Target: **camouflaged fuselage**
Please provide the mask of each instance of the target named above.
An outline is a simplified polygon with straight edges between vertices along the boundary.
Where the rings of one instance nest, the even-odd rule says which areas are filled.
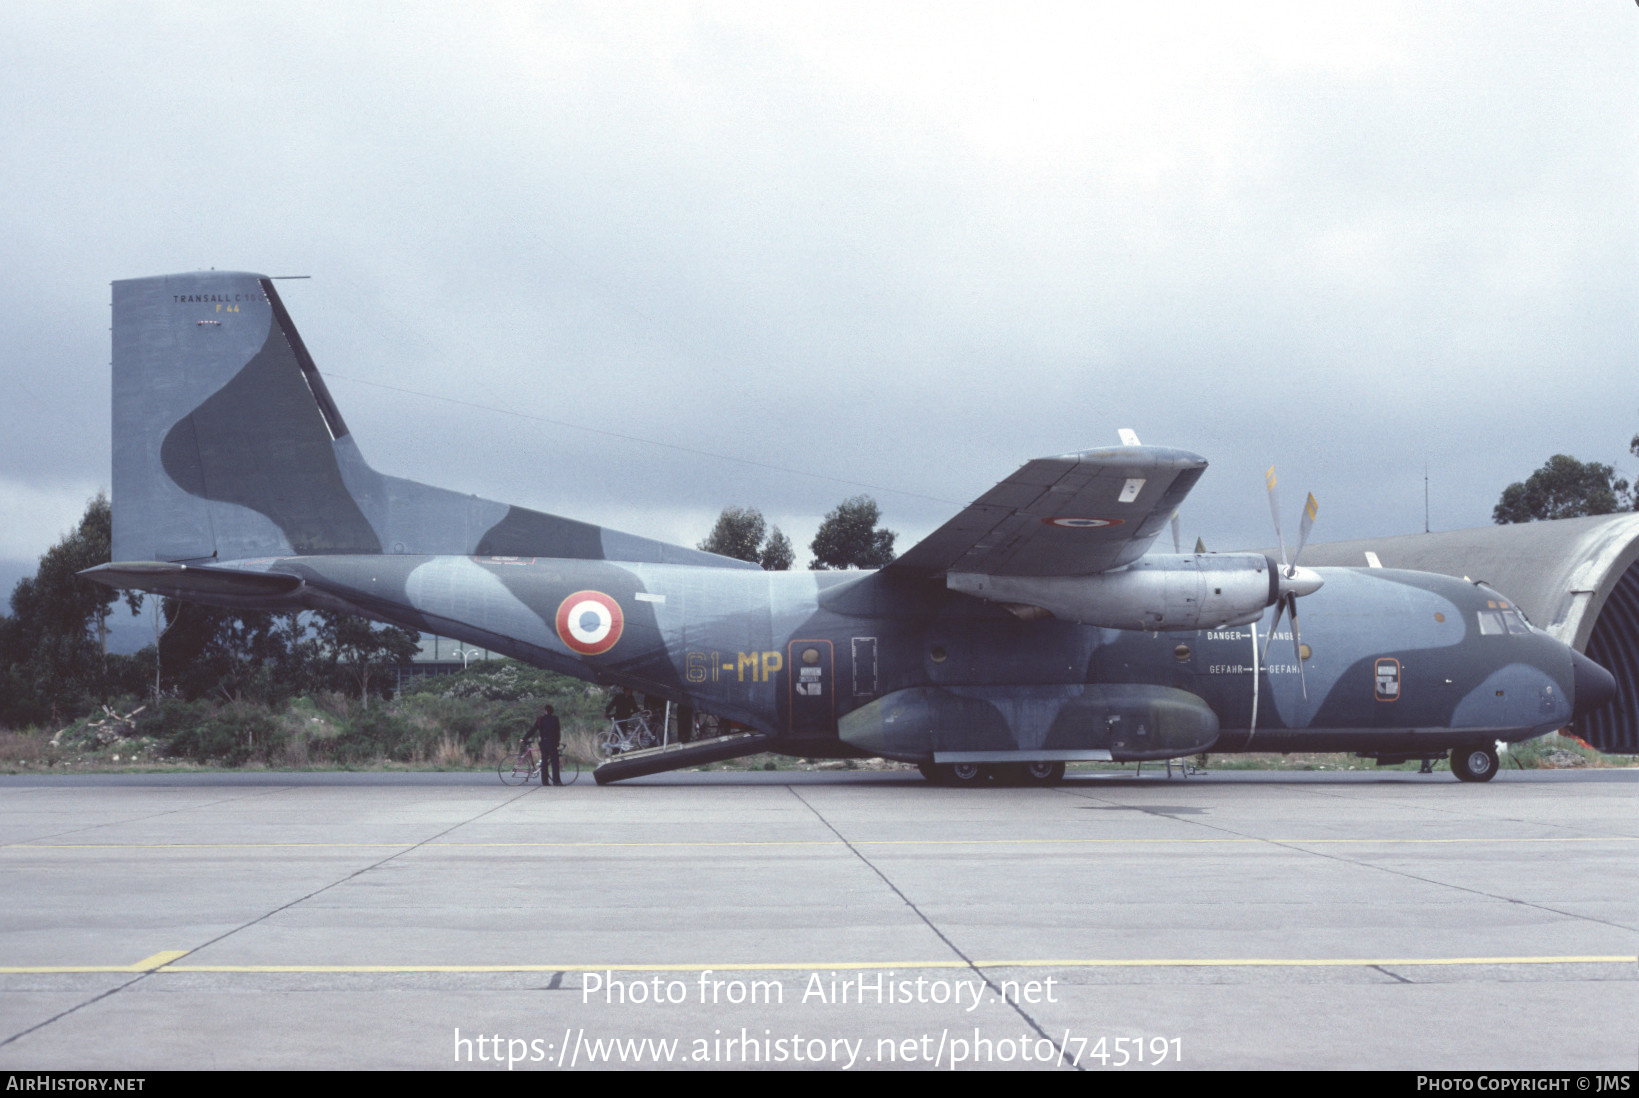
[[[762,572],[554,558],[368,556],[281,558],[238,567],[299,578],[303,587],[269,605],[332,606],[469,642],[590,681],[629,686],[777,735],[794,753],[869,754],[921,761],[941,751],[1109,750],[1114,758],[1162,758],[1203,750],[1326,750],[1426,753],[1481,739],[1519,740],[1563,726],[1572,716],[1574,678],[1569,650],[1537,629],[1482,631],[1481,614],[1496,618],[1499,595],[1488,588],[1430,574],[1374,569],[1324,569],[1325,587],[1303,600],[1304,674],[1284,628],[1258,661],[1266,636],[1262,623],[1222,630],[1137,632],[1021,618],[991,604],[916,578],[871,572]],[[602,596],[621,618],[617,636],[602,652],[581,652],[565,615],[581,605],[586,636],[612,615],[587,597]],[[1183,707],[1169,719],[1164,709],[1145,726],[1139,712],[1171,699]],[[1256,732],[1251,729],[1254,683],[1259,694]]]

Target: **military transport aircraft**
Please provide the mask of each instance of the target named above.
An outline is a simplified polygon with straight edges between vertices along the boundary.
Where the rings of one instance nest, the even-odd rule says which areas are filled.
[[[881,571],[764,572],[751,564],[384,475],[368,466],[268,277],[209,271],[113,283],[113,562],[85,573],[100,582],[239,610],[342,610],[475,644],[557,672],[657,695],[744,726],[751,733],[600,767],[602,780],[765,749],[810,757],[883,757],[917,763],[929,777],[952,782],[1059,780],[1069,760],[1165,760],[1207,751],[1349,751],[1386,761],[1450,754],[1453,772],[1467,781],[1487,781],[1497,769],[1496,741],[1518,741],[1560,728],[1610,701],[1615,682],[1604,669],[1531,625],[1499,591],[1445,576],[1384,569],[1308,569],[1258,553],[1148,553],[1207,464],[1185,451],[1128,443],[1030,461]]]

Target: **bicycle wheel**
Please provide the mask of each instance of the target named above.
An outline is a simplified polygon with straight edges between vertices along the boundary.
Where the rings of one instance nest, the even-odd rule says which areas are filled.
[[[596,748],[599,755],[606,758],[613,757],[623,752],[626,748],[625,738],[616,728],[611,728],[598,733],[596,740]]]
[[[575,784],[581,773],[581,766],[579,762],[565,755],[560,755],[560,774],[563,785]]]
[[[497,774],[503,783],[509,785],[521,785],[528,782],[535,772],[532,755],[528,753],[519,753],[504,758],[498,763]]]

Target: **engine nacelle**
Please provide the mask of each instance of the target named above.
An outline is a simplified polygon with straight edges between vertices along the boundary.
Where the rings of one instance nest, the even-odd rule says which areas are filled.
[[[1149,631],[1214,629],[1256,621],[1277,600],[1284,586],[1279,564],[1263,554],[1149,555],[1119,570],[1085,576],[1041,577],[996,576],[972,573],[949,573],[946,578],[950,589],[1009,606],[1039,608],[1059,619],[1103,627]],[[1319,586],[1319,577],[1307,569],[1299,569],[1302,576],[1284,580],[1284,585],[1311,590]]]

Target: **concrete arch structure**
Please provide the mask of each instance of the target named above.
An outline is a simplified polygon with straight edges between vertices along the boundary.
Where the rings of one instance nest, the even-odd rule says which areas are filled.
[[[1369,552],[1385,567],[1426,571],[1483,581],[1515,602],[1532,622],[1608,669],[1617,680],[1617,698],[1605,709],[1579,722],[1572,732],[1603,752],[1639,753],[1639,513],[1621,514],[1312,545],[1305,549],[1301,562],[1307,566],[1369,567]]]

